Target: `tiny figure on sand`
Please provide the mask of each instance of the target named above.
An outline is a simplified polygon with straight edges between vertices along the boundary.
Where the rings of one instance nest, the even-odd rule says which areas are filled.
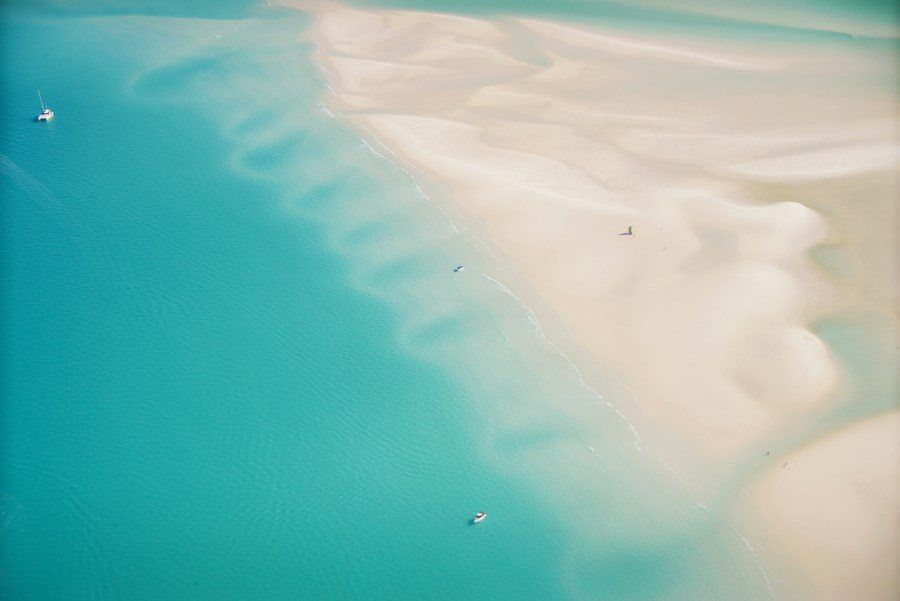
[[[621,236],[623,236],[634,237],[634,236],[631,225],[629,225],[626,231],[619,234]]]

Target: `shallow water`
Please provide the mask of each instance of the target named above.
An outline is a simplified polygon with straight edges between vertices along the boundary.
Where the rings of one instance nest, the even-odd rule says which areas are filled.
[[[419,191],[409,175],[328,115],[317,102],[324,85],[299,34],[308,22],[304,14],[235,4],[91,3],[45,5],[41,15],[22,4],[10,4],[0,25],[2,45],[3,349],[2,594],[9,599],[350,598],[423,598],[759,599],[770,596],[766,578],[718,506],[705,507],[642,448],[623,416],[583,382],[565,355],[545,340],[538,319],[502,285],[507,277],[465,228]],[[39,86],[58,117],[49,124],[34,123]],[[483,525],[468,524],[477,509],[490,513]],[[586,416],[597,424],[587,432],[579,425]]]
[[[761,41],[767,36],[829,38],[848,35],[893,38],[900,37],[900,10],[893,0],[833,0],[826,2],[807,0],[765,0],[749,3],[738,0],[726,0],[713,3],[681,0],[646,0],[633,2],[610,0],[347,0],[353,4],[363,7],[377,7],[446,12],[476,15],[514,16],[525,15],[585,21],[607,26],[626,24],[629,29],[640,28],[687,32],[695,36],[718,33]]]

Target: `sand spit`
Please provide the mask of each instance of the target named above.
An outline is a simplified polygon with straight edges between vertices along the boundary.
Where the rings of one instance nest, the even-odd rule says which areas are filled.
[[[866,183],[869,174],[895,182],[900,162],[891,66],[883,48],[845,40],[752,42],[706,37],[691,39],[634,31],[609,30],[531,19],[477,19],[430,13],[358,10],[338,4],[301,4],[318,16],[312,31],[335,94],[328,103],[416,169],[446,186],[459,206],[515,266],[540,304],[555,314],[571,337],[634,395],[622,400],[630,419],[684,451],[665,458],[677,471],[724,477],[738,460],[762,452],[761,441],[797,429],[848,387],[834,353],[808,325],[839,305],[847,306],[861,287],[892,276],[893,238],[885,237],[877,260],[866,261],[857,277],[844,281],[811,262],[809,252],[819,244],[843,244],[822,206],[834,206],[834,188],[847,192],[837,203],[885,192]],[[759,486],[758,501],[782,509],[759,512],[770,526],[788,514],[809,490],[798,484],[781,486],[781,473]],[[861,518],[848,501],[845,512],[837,508],[816,518],[842,521],[845,531],[863,532],[873,517]],[[897,502],[897,488],[889,489],[890,502],[873,499],[869,514],[890,519]],[[791,552],[815,541],[807,529],[795,528]],[[807,484],[830,473],[823,462],[809,461]],[[793,563],[809,575],[828,566],[800,558]],[[894,587],[871,573],[865,580],[880,592]],[[850,541],[852,552],[864,559],[881,547],[865,548]],[[897,462],[887,462],[877,473],[897,479]],[[853,579],[836,573],[828,586],[838,590]],[[765,539],[768,549],[781,545],[781,539]],[[620,235],[631,225],[634,236]]]

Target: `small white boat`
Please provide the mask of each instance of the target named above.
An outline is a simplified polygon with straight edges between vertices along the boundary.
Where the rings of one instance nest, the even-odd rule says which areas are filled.
[[[44,105],[40,92],[38,89],[39,98],[41,105],[42,111],[37,117],[37,121],[48,121],[54,117],[54,112],[49,108]]]
[[[476,524],[486,519],[487,515],[485,512],[477,512],[474,517],[472,522]]]
[[[453,271],[455,272],[459,272],[463,270],[464,268],[465,267],[461,264],[460,264],[456,266]]]

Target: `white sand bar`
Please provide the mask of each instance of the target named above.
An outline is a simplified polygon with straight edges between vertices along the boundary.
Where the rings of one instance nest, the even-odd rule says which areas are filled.
[[[855,282],[838,281],[813,264],[808,253],[818,244],[840,245],[863,235],[838,237],[839,227],[818,209],[825,202],[849,203],[876,195],[888,206],[884,190],[869,192],[865,177],[896,178],[900,164],[892,66],[879,47],[848,41],[766,41],[676,37],[530,19],[479,19],[420,12],[359,10],[338,4],[304,4],[318,16],[312,32],[336,95],[325,101],[424,175],[438,181],[520,273],[541,306],[553,312],[577,343],[632,391],[635,398],[615,400],[639,427],[676,439],[684,455],[665,459],[678,470],[701,464],[703,473],[724,475],[740,458],[762,452],[761,443],[775,432],[789,432],[833,399],[846,380],[832,350],[809,327],[813,319],[854,302],[860,288],[892,280],[893,240],[885,237],[869,255],[858,254],[862,274]],[[894,487],[891,498],[854,511],[836,512],[848,531],[869,526],[866,510],[884,517],[899,505]],[[791,492],[772,493],[766,486],[765,501],[793,508]],[[863,561],[868,550],[848,539]],[[813,571],[823,564],[798,562]],[[630,225],[635,236],[619,236]],[[896,464],[884,468],[896,478]]]

